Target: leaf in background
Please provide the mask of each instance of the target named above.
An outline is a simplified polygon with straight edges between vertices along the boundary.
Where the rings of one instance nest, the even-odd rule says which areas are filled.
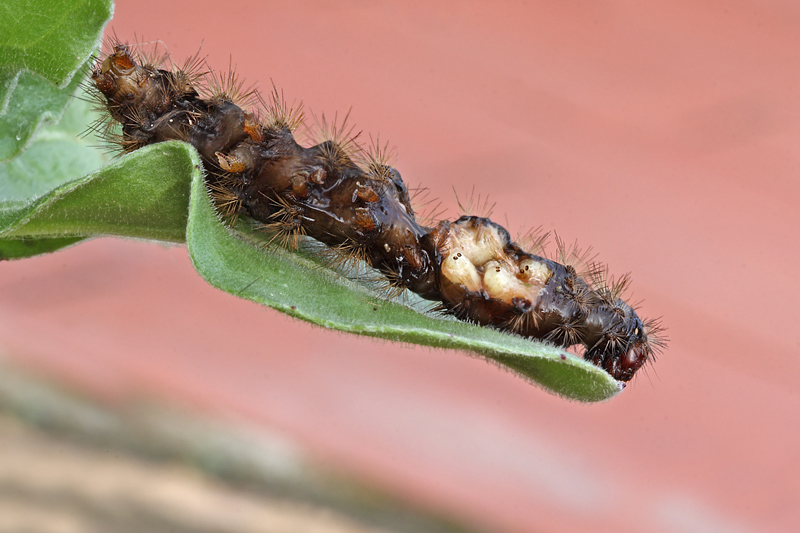
[[[113,9],[111,0],[4,0],[0,6],[0,67],[13,67],[18,70],[25,69],[37,73],[58,87],[64,87],[72,78],[78,67],[86,62],[98,44],[98,37],[112,14]]]
[[[111,15],[112,5],[111,0],[4,0],[0,5],[0,161],[7,161],[20,153],[38,127],[45,121],[57,121],[88,69],[87,61],[98,43],[98,37]],[[81,66],[83,70],[74,75]]]
[[[97,170],[110,159],[98,145],[100,141],[92,136],[82,136],[95,116],[90,104],[82,100],[74,99],[59,123],[42,128],[22,154],[7,163],[0,163],[0,205],[7,202],[26,203],[50,191],[61,184],[77,179]]]
[[[81,136],[94,116],[89,103],[75,98],[58,124],[45,127],[40,130],[25,152],[8,162],[0,164],[0,220],[10,217],[12,213],[30,204],[37,198],[65,183],[84,176],[98,169],[110,159],[95,145],[99,142],[94,138]],[[82,239],[78,238],[37,239],[27,238],[23,240],[0,240],[0,259],[17,259],[54,251]]]

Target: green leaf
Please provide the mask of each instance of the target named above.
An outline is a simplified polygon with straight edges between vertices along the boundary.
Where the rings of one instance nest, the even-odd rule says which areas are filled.
[[[171,142],[149,146],[125,157],[89,176],[65,184],[29,203],[9,202],[0,205],[0,238],[7,239],[85,237],[99,235],[113,235],[178,242],[184,242],[189,195],[189,180],[195,166],[201,165],[195,150],[188,151],[183,143]]]
[[[45,127],[40,130],[25,152],[7,163],[0,163],[0,203],[19,202],[28,202],[50,191],[60,185],[84,176],[101,168],[110,158],[97,146],[98,140],[92,137],[86,137],[82,135],[95,116],[89,104],[84,101],[75,99],[65,113],[63,118],[58,124]]]
[[[97,45],[99,36],[110,17],[111,0],[6,0],[0,4],[0,161],[6,161],[18,155],[24,148],[35,131],[45,122],[57,121],[88,70],[88,59]]]
[[[5,0],[0,5],[0,67],[13,67],[17,70],[25,69],[37,73],[58,87],[64,87],[70,81],[80,65],[84,64],[97,46],[99,37],[113,10],[111,0]]]
[[[35,199],[63,184],[95,171],[108,161],[108,157],[95,145],[97,141],[80,135],[92,120],[94,115],[85,101],[75,99],[68,108],[63,118],[58,124],[42,128],[24,153],[7,163],[0,163],[0,220],[15,218],[15,213],[32,204]],[[0,240],[0,259],[16,259],[53,251],[81,240],[77,238],[34,239],[28,238],[22,241]]]
[[[198,171],[193,178],[187,241],[190,255],[197,271],[211,284],[232,294],[263,304],[295,317],[332,329],[386,339],[435,347],[464,350],[488,359],[559,395],[582,401],[596,401],[610,398],[620,391],[620,385],[605,371],[560,349],[497,331],[419,312],[404,305],[384,300],[364,286],[320,265],[313,255],[294,253],[274,247],[266,250],[236,236],[218,220],[201,176]]]
[[[5,260],[20,259],[55,251],[79,242],[84,239],[81,237],[73,237],[69,238],[22,239],[12,240],[6,240],[0,239],[0,260]]]
[[[0,98],[4,89],[8,92],[0,119],[0,161],[7,161],[19,155],[38,127],[45,123],[58,121],[65,107],[75,93],[82,77],[77,75],[64,89],[59,89],[36,74],[25,71],[12,72],[7,70],[0,70]]]

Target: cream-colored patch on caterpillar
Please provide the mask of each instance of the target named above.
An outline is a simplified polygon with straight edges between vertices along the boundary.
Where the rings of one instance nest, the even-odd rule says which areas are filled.
[[[496,261],[489,261],[484,266],[483,285],[487,293],[490,297],[502,300],[510,303],[513,297],[528,297],[527,292],[524,286],[508,268],[507,264]]]
[[[503,252],[505,241],[501,237],[497,227],[493,225],[482,225],[477,228],[477,231],[472,231],[474,235],[471,249],[466,252],[475,265],[484,265],[488,262],[500,258]]]
[[[457,250],[452,250],[442,262],[441,268],[441,272],[444,278],[456,285],[461,285],[470,291],[479,291],[482,285],[480,276],[474,264],[461,252]]]
[[[535,260],[530,258],[526,258],[519,262],[519,279],[526,283],[526,285],[538,285],[543,287],[552,275],[552,271],[544,262]]]
[[[459,251],[474,265],[479,267],[485,265],[488,261],[499,259],[503,251],[504,241],[500,238],[500,234],[494,226],[486,226],[466,228],[458,224],[454,224],[449,229],[447,238],[446,249]]]
[[[502,300],[508,303],[512,303],[513,298],[523,298],[533,302],[537,301],[543,287],[550,275],[550,269],[545,265],[525,258],[518,267],[511,262],[501,261],[490,261],[484,265],[483,284],[485,290],[490,297]],[[522,275],[523,271],[526,275]]]
[[[478,291],[482,288],[492,298],[510,303],[516,298],[523,298],[533,302],[537,301],[544,286],[552,273],[545,263],[528,258],[518,261],[508,256],[504,248],[505,240],[496,226],[492,225],[468,226],[457,224],[450,226],[442,251],[448,251],[442,266],[442,274],[451,283],[464,286],[468,291]]]

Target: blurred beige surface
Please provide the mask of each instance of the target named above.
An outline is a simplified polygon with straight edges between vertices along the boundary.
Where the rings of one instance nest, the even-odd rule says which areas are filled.
[[[473,531],[460,523],[404,506],[384,492],[319,467],[290,442],[275,433],[235,421],[194,414],[169,405],[132,401],[111,406],[16,370],[0,359],[0,533],[99,532],[220,532],[341,532],[410,532],[423,531],[455,533]]]
[[[452,191],[490,193],[497,219],[513,228],[538,226],[595,249],[617,275],[632,270],[634,295],[646,317],[662,315],[672,343],[661,359],[620,396],[602,405],[569,404],[487,364],[457,354],[384,344],[312,328],[210,288],[193,271],[184,249],[100,239],[53,255],[0,266],[0,345],[13,363],[63,381],[107,401],[122,403],[146,396],[212,416],[230,416],[287,435],[317,459],[422,507],[457,516],[492,531],[793,531],[800,519],[796,501],[800,490],[800,330],[797,326],[800,165],[800,7],[794,2],[721,1],[633,2],[410,2],[399,4],[360,2],[122,2],[118,3],[113,28],[123,39],[162,39],[178,59],[194,53],[201,42],[212,66],[226,68],[231,57],[244,77],[269,88],[270,80],[315,113],[347,112],[359,127],[398,148],[396,165],[410,186],[425,185],[457,215]]]
[[[82,447],[64,440],[36,431],[14,419],[0,417],[0,531],[7,533],[52,533],[195,532],[377,533],[385,530],[363,526],[326,508],[305,505],[235,489],[201,475],[187,465],[157,463],[113,450]]]

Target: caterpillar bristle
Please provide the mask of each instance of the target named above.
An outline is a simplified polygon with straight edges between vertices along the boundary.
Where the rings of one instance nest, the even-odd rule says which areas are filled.
[[[496,205],[496,202],[489,203],[489,195],[484,196],[480,193],[476,193],[475,186],[473,185],[467,202],[462,202],[455,188],[453,190],[461,216],[475,216],[483,218],[490,218]]]
[[[309,135],[321,148],[322,156],[334,166],[354,165],[353,159],[364,151],[358,141],[362,131],[355,132],[355,126],[348,123],[352,107],[345,115],[343,119],[339,122],[338,113],[334,114],[333,120],[329,122],[323,112],[319,117],[312,113],[314,129],[309,131]]]
[[[192,93],[201,73],[194,73],[180,69],[174,70],[174,76],[168,80],[169,84],[168,90],[172,93],[180,97],[184,97]]]
[[[107,113],[108,104],[103,95],[97,91],[91,78],[80,81],[82,82],[79,85],[80,91],[77,92],[74,97],[91,105],[93,110],[102,116],[101,120],[114,122],[113,118],[109,117]],[[96,63],[97,59],[95,58],[94,60],[90,60],[92,65]]]
[[[172,71],[173,66],[170,62],[170,56],[164,45],[160,40],[146,42],[137,42],[134,46],[136,53],[136,60],[141,63],[145,67],[149,67],[155,69],[160,69],[165,68]]]
[[[451,317],[450,309],[441,302],[434,302],[429,305],[427,311],[428,313],[442,317]]]
[[[581,323],[566,321],[558,325],[545,336],[545,339],[559,346],[570,346],[581,343],[584,338],[584,334]]]
[[[372,268],[371,260],[367,250],[362,244],[350,241],[318,250],[318,256],[324,267],[334,270],[356,283],[371,285],[375,289],[380,292],[379,276]]]
[[[384,266],[380,272],[375,272],[374,279],[370,280],[370,286],[376,292],[385,300],[399,301],[406,304],[409,304],[408,296],[407,285],[403,279],[401,273],[398,269],[391,266]]]
[[[519,230],[514,240],[526,251],[535,255],[543,256],[544,251],[553,232],[545,231],[542,225],[537,227],[530,227],[524,230]]]
[[[128,43],[119,38],[116,33],[116,30],[112,30],[111,34],[104,36],[101,42],[100,51],[100,56],[108,56],[113,54],[115,49],[120,45],[124,46],[128,46]],[[134,35],[134,41],[136,40]]]
[[[221,220],[231,227],[236,225],[241,208],[242,200],[240,190],[241,190],[242,182],[240,178],[234,174],[223,172],[213,173],[213,179],[206,180],[206,184],[216,211]]]
[[[514,241],[504,227],[488,219],[496,205],[472,189],[466,202],[454,194],[462,216],[455,221],[441,220],[442,203],[427,198],[427,188],[412,190],[414,210],[408,188],[394,165],[393,151],[376,136],[363,148],[348,113],[329,122],[325,115],[313,116],[313,125],[304,122],[303,102],[289,104],[273,82],[271,94],[265,99],[236,73],[232,61],[224,74],[213,73],[198,52],[178,67],[157,43],[128,46],[114,36],[105,42],[106,52],[93,63],[90,98],[107,112],[88,129],[123,153],[163,140],[185,140],[195,146],[203,162],[207,187],[218,217],[228,226],[235,226],[240,214],[255,222],[253,230],[267,234],[262,241],[265,248],[302,249],[316,255],[321,268],[332,268],[389,299],[406,298],[411,292],[435,303],[430,310],[469,322],[548,342],[570,350],[608,372],[619,381],[630,381],[640,368],[652,362],[667,344],[660,320],[640,320],[635,307],[625,302],[630,276],[611,277],[606,266],[596,261],[591,247],[581,249],[575,243],[567,245],[554,233],[555,253],[550,259],[542,251],[550,234],[539,228],[527,230]],[[295,138],[302,125],[316,145],[303,148]]]
[[[588,273],[586,279],[592,289],[597,292],[604,302],[611,304],[620,299],[626,299],[631,280],[630,272],[616,277],[611,274],[607,265],[600,263],[594,263],[591,270]]]
[[[207,75],[202,78],[202,83],[199,84],[199,92],[213,103],[218,104],[227,102],[232,103],[245,110],[255,106],[261,99],[255,84],[246,85],[245,79],[238,74],[231,58],[227,71],[219,73],[209,69]]]
[[[376,280],[375,289],[383,299],[395,301],[401,301],[407,304],[407,288],[397,272],[391,273],[384,272],[385,276]]]
[[[273,211],[267,221],[260,223],[255,227],[256,231],[264,232],[271,235],[265,244],[265,248],[275,244],[283,249],[291,251],[297,250],[301,239],[307,235],[302,223],[303,210],[285,198],[278,196],[270,199],[273,206]]]
[[[578,276],[584,279],[591,278],[596,271],[606,271],[605,267],[596,261],[597,255],[591,246],[582,249],[575,240],[572,244],[566,244],[556,232],[553,232],[553,237],[556,249],[555,254],[551,259],[572,268]]]
[[[517,334],[521,334],[526,331],[530,331],[532,329],[538,329],[540,325],[541,317],[535,310],[531,309],[519,313],[512,316],[508,322],[505,325],[508,329]]]
[[[408,189],[409,193],[410,202],[413,207],[417,218],[423,226],[434,226],[438,220],[450,218],[446,216],[447,209],[441,200],[433,196],[430,190],[426,187],[420,186]]]
[[[122,136],[118,123],[106,114],[98,114],[96,118],[92,120],[81,135],[83,137],[87,137],[91,134],[94,134],[102,140],[101,147],[112,149],[114,152],[118,152],[120,147],[115,136]],[[101,110],[95,107],[96,102],[90,102],[93,106],[92,111],[98,112]]]
[[[215,184],[208,184],[208,186],[217,214],[221,220],[231,227],[235,226],[237,221],[241,202],[238,196],[234,194],[230,191]]]
[[[273,89],[268,100],[259,95],[259,103],[265,114],[264,127],[277,131],[285,129],[291,132],[295,132],[304,122],[304,115],[303,102],[288,104],[285,98],[283,91],[279,92],[273,81]]]
[[[142,147],[140,143],[124,135],[119,123],[110,116],[104,113],[93,120],[81,134],[82,137],[87,137],[92,134],[101,141],[97,147],[101,149],[107,154],[113,157],[118,157]],[[93,111],[97,112],[106,110],[97,108],[97,102],[93,102]]]
[[[122,143],[120,125],[108,112],[108,104],[103,94],[96,90],[91,79],[88,79],[81,82],[80,86],[81,90],[75,97],[89,104],[92,113],[96,116],[81,134],[81,138],[85,138],[93,134],[101,140],[99,147],[108,153],[113,154],[119,154]]]
[[[573,301],[582,314],[587,314],[593,305],[596,305],[598,301],[596,294],[587,286],[580,285],[573,291],[572,298]]]
[[[651,348],[651,358],[653,362],[661,352],[666,349],[669,338],[664,333],[666,330],[660,317],[643,320],[643,325],[648,341],[648,343]]]
[[[609,305],[613,305],[618,301],[625,298],[630,286],[631,278],[629,272],[617,277],[610,275],[607,266],[603,265],[602,268],[598,268],[593,276],[594,282],[593,287],[602,301]]]
[[[195,54],[186,58],[177,69],[177,73],[180,73],[183,82],[194,89],[202,79],[208,75],[210,71],[207,62],[207,58],[201,55],[202,47],[200,47]]]
[[[389,147],[389,142],[381,144],[379,137],[373,138],[370,134],[369,142],[365,148],[357,152],[354,157],[355,162],[366,171],[369,176],[374,179],[387,182],[393,179],[393,168],[395,157],[394,149]]]

